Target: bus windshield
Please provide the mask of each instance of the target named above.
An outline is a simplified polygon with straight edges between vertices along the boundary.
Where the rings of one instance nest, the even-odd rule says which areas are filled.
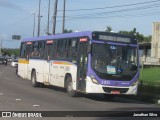
[[[120,45],[107,44],[97,43],[93,43],[92,46],[92,68],[95,72],[101,79],[116,80],[123,80],[127,81],[132,80],[136,73],[137,73],[138,67],[137,49],[137,47],[128,46]]]

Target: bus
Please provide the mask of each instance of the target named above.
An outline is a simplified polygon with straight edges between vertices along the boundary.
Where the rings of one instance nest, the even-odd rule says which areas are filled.
[[[69,96],[76,96],[79,92],[88,94],[91,93],[95,94],[114,95],[136,95],[138,89],[139,67],[138,47],[137,40],[135,36],[127,35],[116,33],[96,31],[87,31],[85,32],[79,32],[53,35],[22,39],[21,42],[20,53],[18,63],[18,75],[25,79],[29,79],[34,87],[38,87],[42,84],[55,86],[65,88]]]

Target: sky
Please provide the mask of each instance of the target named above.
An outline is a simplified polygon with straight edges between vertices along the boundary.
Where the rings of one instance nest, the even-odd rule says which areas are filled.
[[[147,36],[152,34],[152,22],[160,22],[160,0],[102,0],[66,0],[66,13],[65,28],[69,30],[78,31],[90,31],[88,30],[95,31],[93,30],[100,31],[105,31],[107,26],[111,26],[113,32],[117,32],[121,30],[125,30],[129,31],[136,27],[138,32]],[[2,48],[20,48],[20,41],[16,40],[12,40],[12,35],[21,35],[22,38],[32,37],[33,35],[34,12],[36,17],[36,23],[35,36],[37,36],[38,12],[39,4],[39,0],[0,0],[0,40],[2,40]],[[48,0],[41,0],[41,18],[40,35],[42,36],[46,35],[48,15]],[[58,0],[58,6],[56,30],[56,33],[62,33],[62,20],[63,0]],[[50,17],[49,21],[50,25],[50,33],[52,33],[53,19],[52,19],[54,7],[55,0],[51,0],[50,6],[51,10],[50,11]]]

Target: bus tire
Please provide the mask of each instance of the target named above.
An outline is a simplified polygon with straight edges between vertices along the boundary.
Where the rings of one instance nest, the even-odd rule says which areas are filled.
[[[70,77],[68,77],[66,81],[66,88],[67,92],[70,97],[74,97],[78,94],[77,93],[74,89],[73,91],[73,85],[72,78]]]
[[[36,75],[36,71],[33,71],[31,77],[32,86],[35,87],[39,87],[39,83],[37,81]]]

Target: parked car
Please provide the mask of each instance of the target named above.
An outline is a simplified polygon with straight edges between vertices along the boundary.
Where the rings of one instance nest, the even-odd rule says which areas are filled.
[[[16,67],[18,66],[18,59],[14,59],[11,63],[11,66]]]
[[[8,62],[11,62],[13,60],[11,59],[13,58],[9,57],[7,58]]]
[[[0,57],[0,64],[4,64],[5,63],[5,59],[2,57]]]

